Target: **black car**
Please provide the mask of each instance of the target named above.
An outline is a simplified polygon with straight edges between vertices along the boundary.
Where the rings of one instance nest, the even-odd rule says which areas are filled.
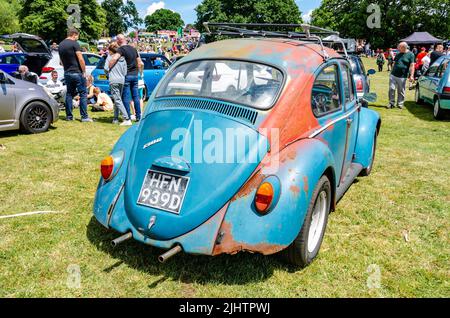
[[[17,34],[5,35],[0,36],[0,38],[6,42],[13,43],[17,45],[19,50],[25,54],[25,59],[22,65],[26,65],[32,73],[36,73],[39,77],[42,72],[42,68],[49,62],[52,57],[52,54],[50,49],[40,37],[28,34],[22,33],[15,33]]]

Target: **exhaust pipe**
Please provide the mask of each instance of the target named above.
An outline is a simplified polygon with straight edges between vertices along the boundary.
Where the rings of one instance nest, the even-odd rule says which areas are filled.
[[[120,244],[132,238],[132,233],[130,232],[126,234],[118,238],[117,238],[111,242],[112,246],[115,247]]]
[[[177,254],[181,252],[182,252],[182,247],[178,245],[176,246],[170,250],[158,257],[158,259],[160,263],[164,263],[171,258]]]

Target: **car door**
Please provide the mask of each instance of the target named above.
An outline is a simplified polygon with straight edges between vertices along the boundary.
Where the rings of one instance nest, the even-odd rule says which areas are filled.
[[[434,63],[430,68],[426,74],[426,78],[422,84],[421,90],[422,89],[421,93],[425,99],[426,99],[430,102],[433,102],[434,94],[435,91],[437,87],[439,80],[437,76],[438,69],[440,64],[438,63]]]
[[[342,96],[344,105],[344,109],[346,118],[345,121],[347,125],[347,133],[345,149],[345,156],[342,169],[344,177],[350,167],[354,159],[356,146],[359,121],[359,111],[360,106],[357,101],[355,87],[352,74],[349,63],[346,61],[341,61],[339,65],[340,69]],[[341,182],[344,180],[341,177]]]
[[[3,126],[7,126],[13,124],[15,120],[16,103],[16,99],[14,82],[8,78],[4,72],[0,71],[0,130]]]
[[[17,71],[18,71],[18,69],[21,64],[21,60],[20,60],[14,55],[6,55],[0,57],[0,69],[7,73],[7,74],[11,74]]]
[[[322,67],[317,73],[313,87],[312,94],[312,110],[318,121],[322,131],[316,138],[323,141],[328,147],[332,153],[336,164],[335,168],[336,180],[341,180],[346,154],[346,144],[348,128],[343,105],[343,100],[340,85],[340,70],[337,61],[331,61]]]

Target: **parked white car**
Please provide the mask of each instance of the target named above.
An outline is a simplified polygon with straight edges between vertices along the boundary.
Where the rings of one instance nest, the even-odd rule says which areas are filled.
[[[41,76],[39,78],[39,84],[45,85],[51,77],[51,72],[55,69],[58,73],[58,78],[61,82],[64,78],[64,71],[63,67],[60,63],[60,58],[58,52],[52,52],[53,56],[51,60],[47,63],[45,67],[43,67]],[[83,53],[84,60],[86,64],[86,75],[90,75],[97,65],[101,58],[99,55],[91,53]]]

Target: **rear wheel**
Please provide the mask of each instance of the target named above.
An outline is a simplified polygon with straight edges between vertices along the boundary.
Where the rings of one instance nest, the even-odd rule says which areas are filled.
[[[435,119],[439,120],[443,119],[444,115],[444,110],[440,108],[440,101],[437,97],[435,100],[433,114]]]
[[[26,132],[34,134],[44,132],[48,130],[51,123],[52,118],[52,114],[50,108],[45,104],[41,102],[32,102],[25,107],[22,112],[20,121],[23,128]]]
[[[143,99],[144,101],[148,101],[149,98],[147,86],[145,86],[143,90]]]
[[[415,92],[415,100],[416,104],[421,105],[425,104],[424,103],[424,101],[420,96],[420,91],[419,86],[417,86]]]
[[[326,176],[322,176],[314,191],[311,199],[303,226],[298,236],[295,240],[282,254],[288,263],[302,267],[308,266],[317,257],[322,243],[326,228],[331,205],[331,184],[329,180]]]

